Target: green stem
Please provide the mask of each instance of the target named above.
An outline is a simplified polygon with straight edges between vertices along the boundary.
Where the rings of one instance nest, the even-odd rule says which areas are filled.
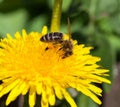
[[[54,0],[54,4],[52,16],[51,25],[51,32],[58,32],[60,28],[61,12],[62,6],[62,0]]]

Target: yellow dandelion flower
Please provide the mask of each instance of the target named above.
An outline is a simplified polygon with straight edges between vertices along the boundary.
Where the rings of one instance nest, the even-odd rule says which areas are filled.
[[[45,26],[41,33],[36,32],[32,32],[28,34],[27,34],[25,30],[22,31],[22,36],[18,31],[13,38],[11,35],[7,34],[7,37],[0,41],[0,48],[0,81],[1,79],[2,83],[0,86],[0,97],[1,97],[6,94],[9,93],[6,101],[6,105],[15,100],[20,94],[25,95],[29,92],[29,105],[30,107],[34,107],[36,99],[36,94],[41,96],[41,107],[47,107],[50,105],[55,105],[56,99],[56,98],[61,99],[65,98],[71,106],[72,107],[77,107],[76,103],[74,101],[67,90],[65,89],[69,88],[73,88],[80,92],[81,92],[86,95],[93,99],[96,103],[101,104],[101,102],[97,97],[96,95],[102,96],[101,95],[102,90],[94,85],[93,83],[99,83],[106,82],[104,83],[109,83],[111,82],[103,77],[103,76],[107,76],[107,74],[108,70],[102,69],[95,63],[101,60],[99,59],[101,58],[90,55],[90,51],[91,47],[84,47],[84,45],[78,45],[76,41],[73,41],[74,46],[73,49],[73,54],[70,56],[63,59],[62,57],[60,56],[64,54],[64,51],[60,50],[60,45],[57,46],[57,45],[41,42],[40,39],[42,35],[47,33],[47,29]],[[47,46],[48,47],[50,48],[46,50]]]

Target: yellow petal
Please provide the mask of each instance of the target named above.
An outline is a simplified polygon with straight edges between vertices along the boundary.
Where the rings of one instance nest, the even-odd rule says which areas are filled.
[[[36,98],[36,92],[35,87],[31,87],[30,89],[29,96],[29,105],[30,107],[34,107]]]
[[[65,98],[69,103],[71,106],[72,107],[77,107],[77,106],[73,99],[69,94],[68,92],[63,89],[62,91]]]

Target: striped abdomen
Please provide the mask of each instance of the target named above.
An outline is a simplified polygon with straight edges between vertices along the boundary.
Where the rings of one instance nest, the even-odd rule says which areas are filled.
[[[62,41],[63,37],[63,33],[59,32],[50,32],[52,33],[48,33],[41,37],[40,40],[43,42],[58,42]]]

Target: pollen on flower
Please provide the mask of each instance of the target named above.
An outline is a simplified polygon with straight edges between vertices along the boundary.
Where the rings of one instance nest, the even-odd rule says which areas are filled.
[[[96,95],[101,96],[101,92],[103,91],[92,83],[100,83],[104,82],[106,83],[110,83],[110,81],[103,77],[107,75],[108,70],[102,69],[95,63],[101,60],[99,59],[101,58],[90,55],[90,51],[91,47],[86,47],[83,45],[78,45],[76,41],[72,41],[74,46],[73,47],[73,54],[63,59],[62,60],[61,56],[65,52],[60,50],[61,46],[62,45],[57,45],[50,43],[45,43],[40,41],[40,39],[43,35],[47,33],[47,27],[43,27],[42,33],[36,32],[32,32],[28,34],[27,34],[25,30],[23,30],[21,35],[18,31],[13,37],[9,34],[7,34],[7,37],[2,40],[1,39],[0,46],[0,59],[0,81],[1,79],[2,83],[0,86],[0,97],[1,97],[6,94],[9,93],[6,101],[6,105],[8,105],[17,98],[20,94],[24,95],[29,94],[29,105],[30,107],[34,107],[35,106],[36,98],[36,94],[41,96],[41,107],[47,106],[51,105],[51,106],[55,105],[56,99],[56,97],[61,100],[61,99],[65,98],[69,104],[73,107],[77,107],[76,103],[74,101],[66,89],[70,87],[75,89],[80,92],[81,92],[86,95],[93,99],[96,103],[101,104],[101,102],[97,97]],[[45,48],[50,47],[47,49]]]

